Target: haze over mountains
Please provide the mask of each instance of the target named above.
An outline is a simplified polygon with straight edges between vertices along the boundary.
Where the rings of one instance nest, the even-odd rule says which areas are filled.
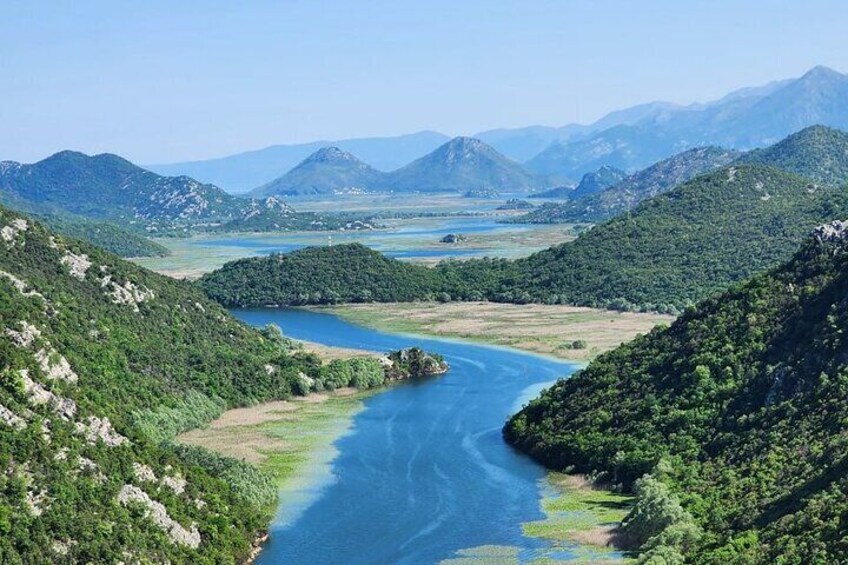
[[[773,82],[764,86],[739,89],[713,102],[682,105],[665,102],[654,102],[616,111],[589,125],[571,124],[562,127],[532,126],[524,128],[491,130],[473,135],[510,159],[523,163],[531,173],[550,174],[576,179],[607,164],[631,172],[688,149],[707,145],[746,150],[770,144],[804,127],[820,124],[838,128],[848,128],[848,76],[825,67],[815,67],[799,78]],[[149,166],[152,170],[165,174],[186,174],[205,182],[211,182],[230,191],[245,191],[268,183],[281,176],[318,149],[332,145],[349,152],[378,170],[393,170],[423,156],[450,139],[433,131],[396,137],[368,138],[278,146],[211,160]]]
[[[285,175],[250,192],[253,197],[278,196],[304,196],[385,191],[390,192],[438,192],[471,190],[514,191],[525,191],[544,186],[550,181],[527,172],[517,163],[504,156],[488,145],[477,139],[458,137],[444,143],[428,154],[393,172],[381,172],[371,167],[353,155],[336,147],[323,148],[308,157]]]
[[[524,216],[515,218],[515,222],[544,223],[595,222],[608,219],[632,208],[642,201],[663,193],[700,175],[732,163],[772,165],[822,184],[837,186],[848,179],[848,133],[823,126],[811,126],[791,135],[772,146],[743,153],[716,147],[704,147],[688,150],[646,168],[599,192],[581,197],[575,191],[558,195],[569,200],[562,203],[548,203]]]

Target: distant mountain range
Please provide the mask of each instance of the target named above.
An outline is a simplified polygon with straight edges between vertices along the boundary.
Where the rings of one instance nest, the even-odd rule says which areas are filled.
[[[767,148],[753,150],[743,154],[737,151],[711,147],[691,149],[650,166],[599,192],[579,198],[572,194],[568,202],[544,205],[526,215],[511,219],[512,222],[546,223],[596,222],[613,217],[632,208],[640,202],[669,190],[700,175],[732,163],[771,165],[825,185],[836,186],[848,181],[848,133],[822,126],[810,126]]]
[[[485,131],[473,135],[510,159],[525,164],[529,172],[577,179],[606,165],[632,172],[691,148],[712,145],[743,150],[769,145],[802,128],[818,124],[844,129],[848,127],[848,76],[825,67],[815,67],[799,78],[777,81],[763,86],[739,89],[716,101],[683,106],[667,102],[652,102],[613,112],[590,125],[572,124],[560,127],[539,126]],[[437,131],[420,133],[393,137],[353,139],[278,146],[209,160],[150,166],[150,170],[169,175],[187,175],[238,193],[264,185],[283,175],[315,151],[330,145],[351,153],[378,170],[391,171],[422,157],[450,139]]]
[[[286,196],[307,196],[364,192],[436,192],[478,190],[521,192],[545,186],[548,181],[543,177],[527,173],[522,166],[499,153],[492,147],[477,139],[458,137],[444,143],[428,154],[397,170],[390,172],[381,172],[371,167],[353,155],[336,147],[323,148],[308,157],[283,176],[252,191],[250,196],[261,197],[273,195]]]
[[[212,183],[234,193],[243,193],[269,183],[285,174],[309,156],[324,148],[333,147],[358,155],[371,166],[384,171],[393,170],[403,166],[433,150],[440,145],[450,140],[449,136],[435,132],[426,131],[403,136],[317,141],[303,144],[277,145],[262,149],[214,159],[172,164],[148,165],[149,169],[163,175],[186,175]]]
[[[92,156],[70,151],[64,151],[33,164],[23,164],[7,161],[0,163],[0,201],[26,213],[45,218],[59,213],[110,222],[122,228],[141,233],[158,233],[225,226],[231,222],[237,222],[240,230],[320,229],[339,226],[329,224],[330,220],[315,214],[296,212],[278,198],[254,200],[232,196],[216,186],[201,183],[187,176],[167,177],[147,171],[116,155],[104,154]]]
[[[805,127],[820,124],[843,129],[848,128],[848,76],[825,67],[816,67],[797,79],[773,83],[764,87],[743,89],[714,102],[681,107],[669,106],[655,108],[631,124],[618,124],[606,130],[573,136],[557,141],[527,162],[527,167],[534,172],[575,176],[597,169],[602,163],[629,170],[642,168],[663,158],[692,147],[711,145],[746,150],[774,143],[784,137]]]

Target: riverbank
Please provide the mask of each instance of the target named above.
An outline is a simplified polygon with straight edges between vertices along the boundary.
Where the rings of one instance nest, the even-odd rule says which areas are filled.
[[[675,318],[661,314],[622,312],[561,305],[522,305],[482,302],[425,303],[426,302],[380,304],[373,303],[315,307],[317,311],[333,313],[351,322],[383,331],[437,336],[510,347],[576,361],[587,361],[606,351],[610,350],[661,323],[669,324]]]
[[[282,488],[299,474],[305,464],[315,458],[314,454],[328,451],[334,441],[346,431],[351,419],[362,407],[362,400],[374,392],[346,388],[326,393],[312,393],[303,397],[294,397],[290,400],[269,402],[250,407],[228,410],[206,427],[185,432],[176,438],[177,443],[200,446],[223,455],[251,463],[272,474]]]
[[[621,562],[626,545],[619,532],[620,523],[625,518],[633,503],[635,497],[596,487],[585,476],[551,472],[543,481],[541,507],[546,519],[523,524],[522,529],[525,535],[544,539],[569,546],[577,545],[591,562],[612,561]]]

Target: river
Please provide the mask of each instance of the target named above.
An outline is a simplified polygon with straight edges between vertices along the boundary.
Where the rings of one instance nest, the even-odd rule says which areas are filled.
[[[545,469],[506,445],[500,431],[507,417],[551,382],[576,370],[577,365],[503,348],[495,348],[453,341],[384,333],[351,324],[329,314],[290,309],[234,309],[233,314],[251,325],[278,324],[287,336],[334,346],[382,351],[417,345],[446,357],[451,371],[441,377],[394,386],[365,400],[365,408],[354,417],[350,431],[335,443],[339,454],[332,462],[329,479],[321,482],[308,505],[294,517],[285,512],[286,496],[281,496],[281,513],[271,528],[271,538],[257,563],[349,564],[364,563],[428,564],[458,557],[457,551],[480,546],[509,546],[523,562],[544,557],[561,559],[570,557],[568,549],[551,547],[547,541],[522,536],[521,523],[543,518],[539,503]]]

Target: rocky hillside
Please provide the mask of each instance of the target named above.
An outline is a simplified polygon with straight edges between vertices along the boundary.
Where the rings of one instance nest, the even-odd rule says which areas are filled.
[[[638,500],[622,531],[643,549],[642,563],[839,563],[847,552],[844,523],[848,510],[848,482],[845,478],[848,395],[846,384],[848,349],[842,333],[848,322],[848,225],[837,222],[816,229],[791,261],[696,306],[668,328],[656,330],[597,359],[574,377],[558,382],[511,419],[504,430],[507,440],[551,468],[597,473],[603,480],[637,491]]]
[[[231,563],[246,559],[256,533],[265,528],[277,499],[273,482],[250,466],[161,442],[184,430],[203,425],[227,408],[309,391],[311,386],[328,387],[337,382],[336,371],[349,381],[355,375],[365,387],[386,381],[381,367],[346,366],[343,360],[330,367],[291,353],[290,344],[275,331],[257,331],[241,324],[192,285],[154,274],[90,245],[56,235],[38,224],[0,207],[0,470],[0,563],[115,563],[120,562]]]
[[[0,191],[0,203],[8,208],[24,214],[43,223],[61,235],[83,240],[123,257],[146,257],[165,256],[169,253],[168,249],[141,234],[121,228],[111,222],[98,220],[70,213],[49,204],[31,202]]]

